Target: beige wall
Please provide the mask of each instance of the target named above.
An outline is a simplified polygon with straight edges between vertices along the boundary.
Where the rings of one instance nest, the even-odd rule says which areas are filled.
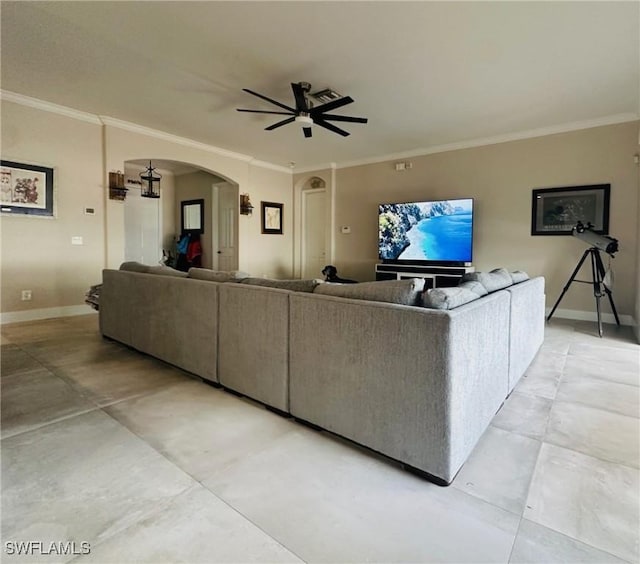
[[[586,248],[583,242],[573,237],[530,236],[532,188],[611,183],[610,234],[620,240],[620,251],[612,262],[615,273],[614,301],[620,314],[633,315],[636,308],[638,244],[638,191],[637,168],[633,161],[638,141],[638,122],[628,123],[481,147],[411,158],[413,169],[396,173],[392,161],[336,170],[336,212],[334,232],[336,240],[336,264],[342,276],[363,281],[374,279],[374,266],[377,261],[377,207],[379,203],[467,197],[475,197],[474,266],[481,271],[501,266],[524,270],[533,275],[545,275],[547,283],[547,306],[554,303]],[[574,283],[560,305],[562,309],[595,312],[595,304],[591,287]],[[351,234],[340,234],[340,226],[351,226]],[[608,302],[602,311],[610,312]]]
[[[289,174],[258,167],[251,167],[247,188],[240,186],[239,193],[248,193],[254,208],[252,216],[239,215],[239,269],[258,277],[291,278],[293,274],[293,201],[292,178]],[[283,203],[283,235],[261,234],[261,201]]]
[[[91,122],[3,100],[1,108],[2,126],[2,158],[55,167],[57,219],[2,217],[1,272],[2,291],[1,304],[2,321],[60,315],[82,311],[91,311],[84,303],[84,294],[90,285],[100,282],[102,267],[117,268],[124,258],[124,207],[122,202],[109,200],[106,188],[108,170],[124,170],[125,161],[143,159],[159,159],[183,162],[213,173],[239,185],[240,192],[249,192],[257,209],[252,218],[239,217],[239,257],[241,268],[257,275],[290,276],[292,269],[292,185],[290,171],[273,170],[250,164],[250,159],[212,150],[164,135],[155,135],[144,130],[134,131],[107,120],[107,125]],[[260,235],[259,204],[261,200],[285,203],[285,236]],[[169,231],[175,232],[175,198],[169,182],[163,200],[164,245]],[[33,291],[33,301],[21,302],[19,292],[25,288]],[[71,236],[83,236],[84,246],[71,246]],[[84,216],[83,207],[92,207],[97,211],[95,216]]]
[[[104,194],[103,183],[101,126],[4,101],[1,110],[2,121],[1,136],[3,159],[54,167],[55,218],[9,217],[3,214],[1,220],[1,284],[2,288],[1,311],[5,313],[39,309],[62,308],[80,305],[83,310],[84,294],[89,286],[100,282],[104,259]],[[23,288],[32,290],[32,301],[20,301]],[[82,236],[84,244],[80,246],[71,246],[71,236]],[[93,216],[84,214],[84,207],[93,207],[97,213]]]
[[[620,251],[612,262],[616,273],[614,297],[620,313],[640,318],[640,257],[638,216],[640,212],[638,170],[632,156],[639,151],[637,122],[413,158],[413,169],[396,173],[392,162],[296,175],[260,167],[243,160],[172,140],[108,125],[102,125],[4,101],[2,105],[2,158],[55,167],[57,219],[2,217],[1,222],[1,310],[4,318],[10,312],[82,307],[85,289],[100,280],[103,266],[119,267],[124,251],[124,216],[122,203],[107,199],[107,171],[122,169],[127,160],[152,158],[185,162],[237,183],[240,193],[248,192],[255,207],[253,217],[239,216],[239,268],[257,276],[289,277],[293,275],[294,186],[304,185],[305,177],[320,176],[335,193],[334,233],[335,263],[344,277],[372,280],[377,244],[377,206],[380,202],[473,196],[476,200],[474,265],[482,270],[500,266],[523,269],[547,277],[548,306],[555,300],[586,246],[572,237],[530,237],[531,189],[538,187],[563,186],[608,182],[612,183],[611,234],[620,240]],[[271,201],[284,203],[284,235],[262,235],[260,231],[260,201]],[[595,311],[590,287],[574,285],[560,307],[589,312]],[[173,188],[167,185],[163,207],[164,237],[176,230]],[[22,288],[33,290],[32,302],[19,301]],[[83,236],[84,246],[71,246],[71,236]],[[84,207],[94,207],[96,216],[83,215]],[[340,226],[351,226],[351,234],[340,234]]]

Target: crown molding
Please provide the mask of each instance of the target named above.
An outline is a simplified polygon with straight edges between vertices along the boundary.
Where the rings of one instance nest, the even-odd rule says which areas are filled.
[[[433,154],[515,141],[605,126],[636,121],[640,120],[640,116],[632,113],[623,113],[594,119],[568,123],[501,135],[475,139],[430,147],[421,148],[408,151],[343,162],[334,166],[339,169],[417,157]],[[295,173],[304,173],[331,168],[328,163],[296,169]]]
[[[322,163],[324,164],[306,166],[302,167],[295,167],[294,174],[317,172],[323,170],[333,170],[339,168],[343,168],[342,166],[334,162]],[[383,161],[388,159],[384,158]]]
[[[165,140],[170,142],[216,154],[244,162],[250,163],[255,166],[292,174],[290,168],[255,159],[251,156],[231,151],[151,128],[107,116],[101,116],[81,111],[65,106],[5,90],[0,89],[0,99],[4,102],[11,102],[44,111],[61,115],[101,126],[105,125]]]
[[[291,167],[281,166],[283,165],[278,165],[264,161],[254,159],[250,161],[251,165],[259,167],[273,170],[281,172],[285,172],[289,174],[293,174]]]
[[[253,160],[251,156],[227,150],[190,139],[130,122],[107,116],[100,116],[101,123],[108,126],[148,136],[212,153],[244,162],[249,162]]]
[[[87,122],[96,125],[102,125],[100,118],[93,114],[77,110],[69,107],[56,104],[42,100],[5,90],[0,90],[0,99],[4,102],[10,102],[57,114]]]
[[[286,167],[255,159],[252,156],[227,150],[211,145],[151,128],[122,120],[106,116],[100,116],[101,122],[105,125],[149,136],[185,146],[212,153],[225,157],[248,163],[254,166],[290,173],[291,171]]]

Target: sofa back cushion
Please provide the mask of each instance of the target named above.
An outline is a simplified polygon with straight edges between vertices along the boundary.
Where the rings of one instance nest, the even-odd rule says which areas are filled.
[[[423,294],[423,307],[434,309],[450,310],[478,299],[481,297],[479,294],[462,285],[457,287],[432,288]]]
[[[354,284],[342,284],[322,283],[315,288],[314,293],[355,299],[392,303],[406,305],[420,305],[421,298],[421,294],[424,288],[424,279],[419,279],[413,279],[369,282]]]
[[[282,289],[291,291],[312,293],[320,281],[315,279],[300,280],[302,279],[284,280],[269,279],[267,278],[248,277],[239,281],[244,284]]]
[[[202,280],[218,282],[238,282],[250,276],[248,274],[240,271],[219,271],[203,268],[191,267],[188,272],[188,276],[191,278]]]
[[[187,277],[187,273],[162,265],[147,265],[134,261],[129,261],[121,264],[119,270],[126,271],[161,275],[166,276],[180,277],[181,278]]]
[[[127,261],[120,264],[119,270],[143,273],[147,273],[150,266],[134,261]]]
[[[480,282],[484,286],[488,293],[503,289],[513,284],[512,278],[509,272],[504,268],[498,268],[488,272],[473,272],[464,274],[461,282],[472,281]]]

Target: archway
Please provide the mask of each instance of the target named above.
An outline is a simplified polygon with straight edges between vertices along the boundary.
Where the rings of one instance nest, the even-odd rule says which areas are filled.
[[[233,269],[237,269],[239,252],[238,221],[238,184],[225,176],[197,165],[180,161],[152,159],[133,159],[125,162],[125,182],[129,190],[125,204],[125,259],[154,264],[160,261],[176,267],[178,254],[177,244],[183,235],[181,212],[181,202],[202,200],[204,209],[202,231],[197,235],[202,251],[198,264],[207,268],[218,268],[219,254],[225,254],[224,266]],[[155,200],[140,197],[139,175],[150,162],[162,176],[160,187],[160,198]],[[189,237],[195,237],[194,233],[189,233]],[[183,261],[181,268],[186,267]]]

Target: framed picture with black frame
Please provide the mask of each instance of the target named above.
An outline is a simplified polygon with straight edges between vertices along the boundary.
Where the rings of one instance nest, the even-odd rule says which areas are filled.
[[[283,204],[263,201],[261,204],[261,220],[262,234],[283,234]]]
[[[21,216],[54,217],[54,168],[30,164],[19,163],[14,161],[0,160],[0,210],[3,214]]]
[[[610,184],[580,186],[534,189],[532,195],[532,206],[531,235],[571,235],[573,229],[579,221],[586,225],[590,223],[596,233],[607,234],[609,227]]]

